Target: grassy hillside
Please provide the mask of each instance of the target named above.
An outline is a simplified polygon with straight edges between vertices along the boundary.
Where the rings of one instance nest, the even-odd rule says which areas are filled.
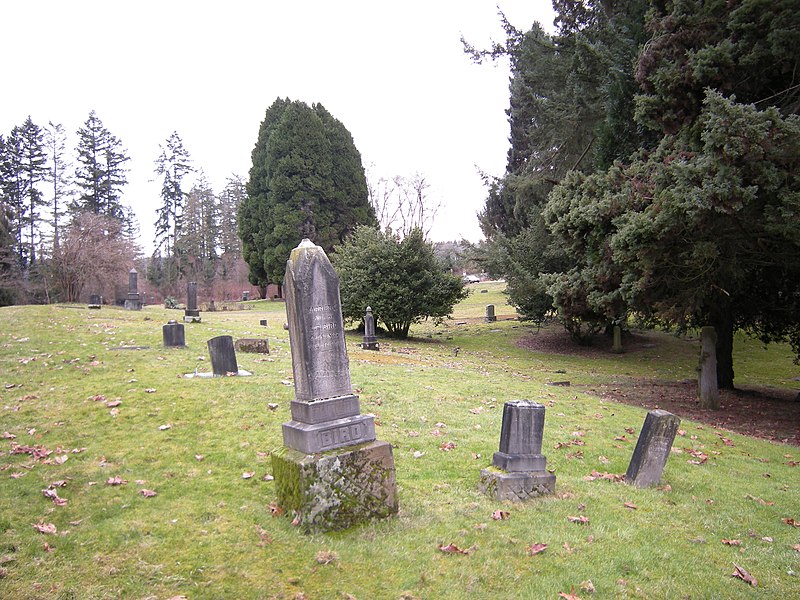
[[[639,490],[605,478],[586,480],[594,472],[624,474],[646,412],[548,383],[567,378],[574,384],[610,381],[619,375],[693,378],[697,343],[654,332],[649,347],[619,356],[563,356],[531,351],[516,343],[537,330],[513,320],[498,283],[472,285],[473,293],[445,326],[419,325],[409,341],[384,341],[378,354],[360,350],[356,334],[348,337],[352,381],[361,398],[362,411],[376,414],[378,437],[394,445],[400,506],[399,517],[334,534],[303,536],[276,509],[269,454],[282,445],[280,424],[289,420],[292,369],[282,303],[254,302],[252,311],[204,313],[202,324],[186,325],[187,349],[161,347],[161,325],[183,313],[150,306],[141,312],[61,306],[0,308],[0,449],[0,598],[206,598],[367,599],[556,598],[571,591],[580,598],[789,598],[800,588],[800,523],[799,448],[774,444],[684,420],[660,488]],[[496,503],[476,491],[478,475],[497,449],[503,401],[524,398],[547,404],[544,451],[557,477],[557,495],[520,505]],[[238,354],[240,367],[254,373],[248,378],[184,379],[181,374],[211,370],[204,341],[218,334],[270,337],[271,355]],[[785,349],[737,341],[737,381],[784,385],[798,375]],[[758,580],[756,587],[731,576],[737,564]],[[495,303],[499,321],[487,325],[482,318],[487,303]],[[450,543],[467,553],[444,553],[438,549]],[[531,556],[530,546],[547,543],[546,551]],[[570,522],[573,516],[587,516],[588,525]],[[508,512],[508,519],[492,519],[496,510]]]

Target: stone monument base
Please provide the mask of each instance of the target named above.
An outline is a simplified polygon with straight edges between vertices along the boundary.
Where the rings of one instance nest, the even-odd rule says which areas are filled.
[[[525,501],[537,497],[555,493],[556,476],[546,471],[528,472],[506,472],[493,469],[481,469],[479,490],[496,500]]]
[[[375,434],[374,417],[370,415],[357,415],[313,424],[294,420],[283,424],[283,438],[285,446],[307,454],[319,453],[375,440]]]
[[[142,310],[142,302],[137,299],[126,299],[124,303],[124,310],[130,310],[137,311]]]
[[[272,455],[272,466],[275,479],[278,503],[288,515],[298,518],[300,530],[306,533],[315,533],[345,529],[369,520],[383,518],[396,514],[398,510],[395,468],[391,444],[381,441],[374,441],[315,455],[309,455],[287,447]]]
[[[234,347],[237,352],[252,353],[269,354],[269,342],[267,338],[240,338],[235,340]]]

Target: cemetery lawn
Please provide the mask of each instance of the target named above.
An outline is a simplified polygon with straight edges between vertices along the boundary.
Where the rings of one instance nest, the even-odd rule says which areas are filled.
[[[184,313],[151,306],[138,313],[105,306],[98,312],[77,305],[0,308],[0,597],[17,599],[174,598],[394,599],[535,598],[707,598],[790,598],[800,589],[800,463],[796,411],[748,431],[761,437],[738,434],[723,410],[711,416],[692,408],[689,380],[695,377],[698,342],[657,332],[639,332],[625,340],[625,354],[571,348],[555,328],[537,329],[514,319],[497,283],[479,283],[446,324],[414,326],[411,340],[382,340],[379,353],[360,350],[355,332],[347,337],[353,386],[360,396],[362,412],[375,413],[377,437],[394,445],[400,508],[399,516],[338,533],[303,536],[275,502],[270,453],[282,447],[281,424],[289,420],[292,368],[282,302],[250,302],[246,311],[202,313],[202,323],[186,325],[187,349],[163,348],[160,326]],[[495,502],[477,491],[478,475],[497,451],[503,401],[529,399],[547,405],[543,451],[557,478],[555,495],[521,504]],[[688,411],[658,487],[638,490],[615,480],[625,471],[647,411],[641,405]],[[740,338],[734,359],[737,385],[781,398],[797,395],[799,371],[787,346],[768,346]],[[270,355],[236,354],[240,366],[253,376],[185,379],[180,375],[211,370],[205,340],[220,335],[270,338]],[[753,393],[722,400],[727,409],[743,398],[754,412],[768,412]],[[485,304],[495,303],[498,322],[483,323]]]

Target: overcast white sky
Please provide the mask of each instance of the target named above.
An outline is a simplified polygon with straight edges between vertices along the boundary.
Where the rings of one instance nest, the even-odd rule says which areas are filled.
[[[368,0],[217,1],[141,0],[137,2],[38,0],[0,2],[4,57],[0,133],[6,135],[29,116],[42,127],[51,121],[65,125],[71,150],[77,144],[75,133],[93,109],[110,132],[119,138],[131,159],[123,201],[133,207],[141,224],[143,247],[150,250],[160,188],[152,169],[160,147],[174,130],[178,132],[196,167],[202,167],[217,193],[232,172],[248,177],[252,151],[265,111],[278,96],[323,105],[350,130],[370,177],[421,174],[429,181],[431,200],[443,203],[430,236],[436,241],[481,238],[475,214],[482,208],[486,193],[477,170],[498,176],[503,173],[508,145],[508,64],[476,66],[463,52],[460,36],[481,48],[504,38],[497,14],[498,6],[516,27],[528,29],[535,20],[551,30],[553,15],[550,0],[407,0],[399,3]]]

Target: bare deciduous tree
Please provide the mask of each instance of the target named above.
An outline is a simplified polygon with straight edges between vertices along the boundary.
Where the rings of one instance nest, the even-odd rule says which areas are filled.
[[[404,237],[415,229],[421,229],[426,237],[429,233],[436,215],[441,206],[441,202],[434,203],[428,195],[430,185],[426,180],[425,176],[417,172],[409,177],[397,175],[389,179],[381,177],[376,180],[368,179],[368,189],[370,202],[375,212],[382,230],[392,232]]]
[[[64,300],[68,302],[78,302],[86,285],[92,285],[98,291],[113,288],[113,284],[125,276],[138,251],[122,231],[122,224],[118,219],[106,217],[88,211],[77,215],[63,233],[59,247],[55,249],[52,262],[52,276],[57,286],[62,292]]]

